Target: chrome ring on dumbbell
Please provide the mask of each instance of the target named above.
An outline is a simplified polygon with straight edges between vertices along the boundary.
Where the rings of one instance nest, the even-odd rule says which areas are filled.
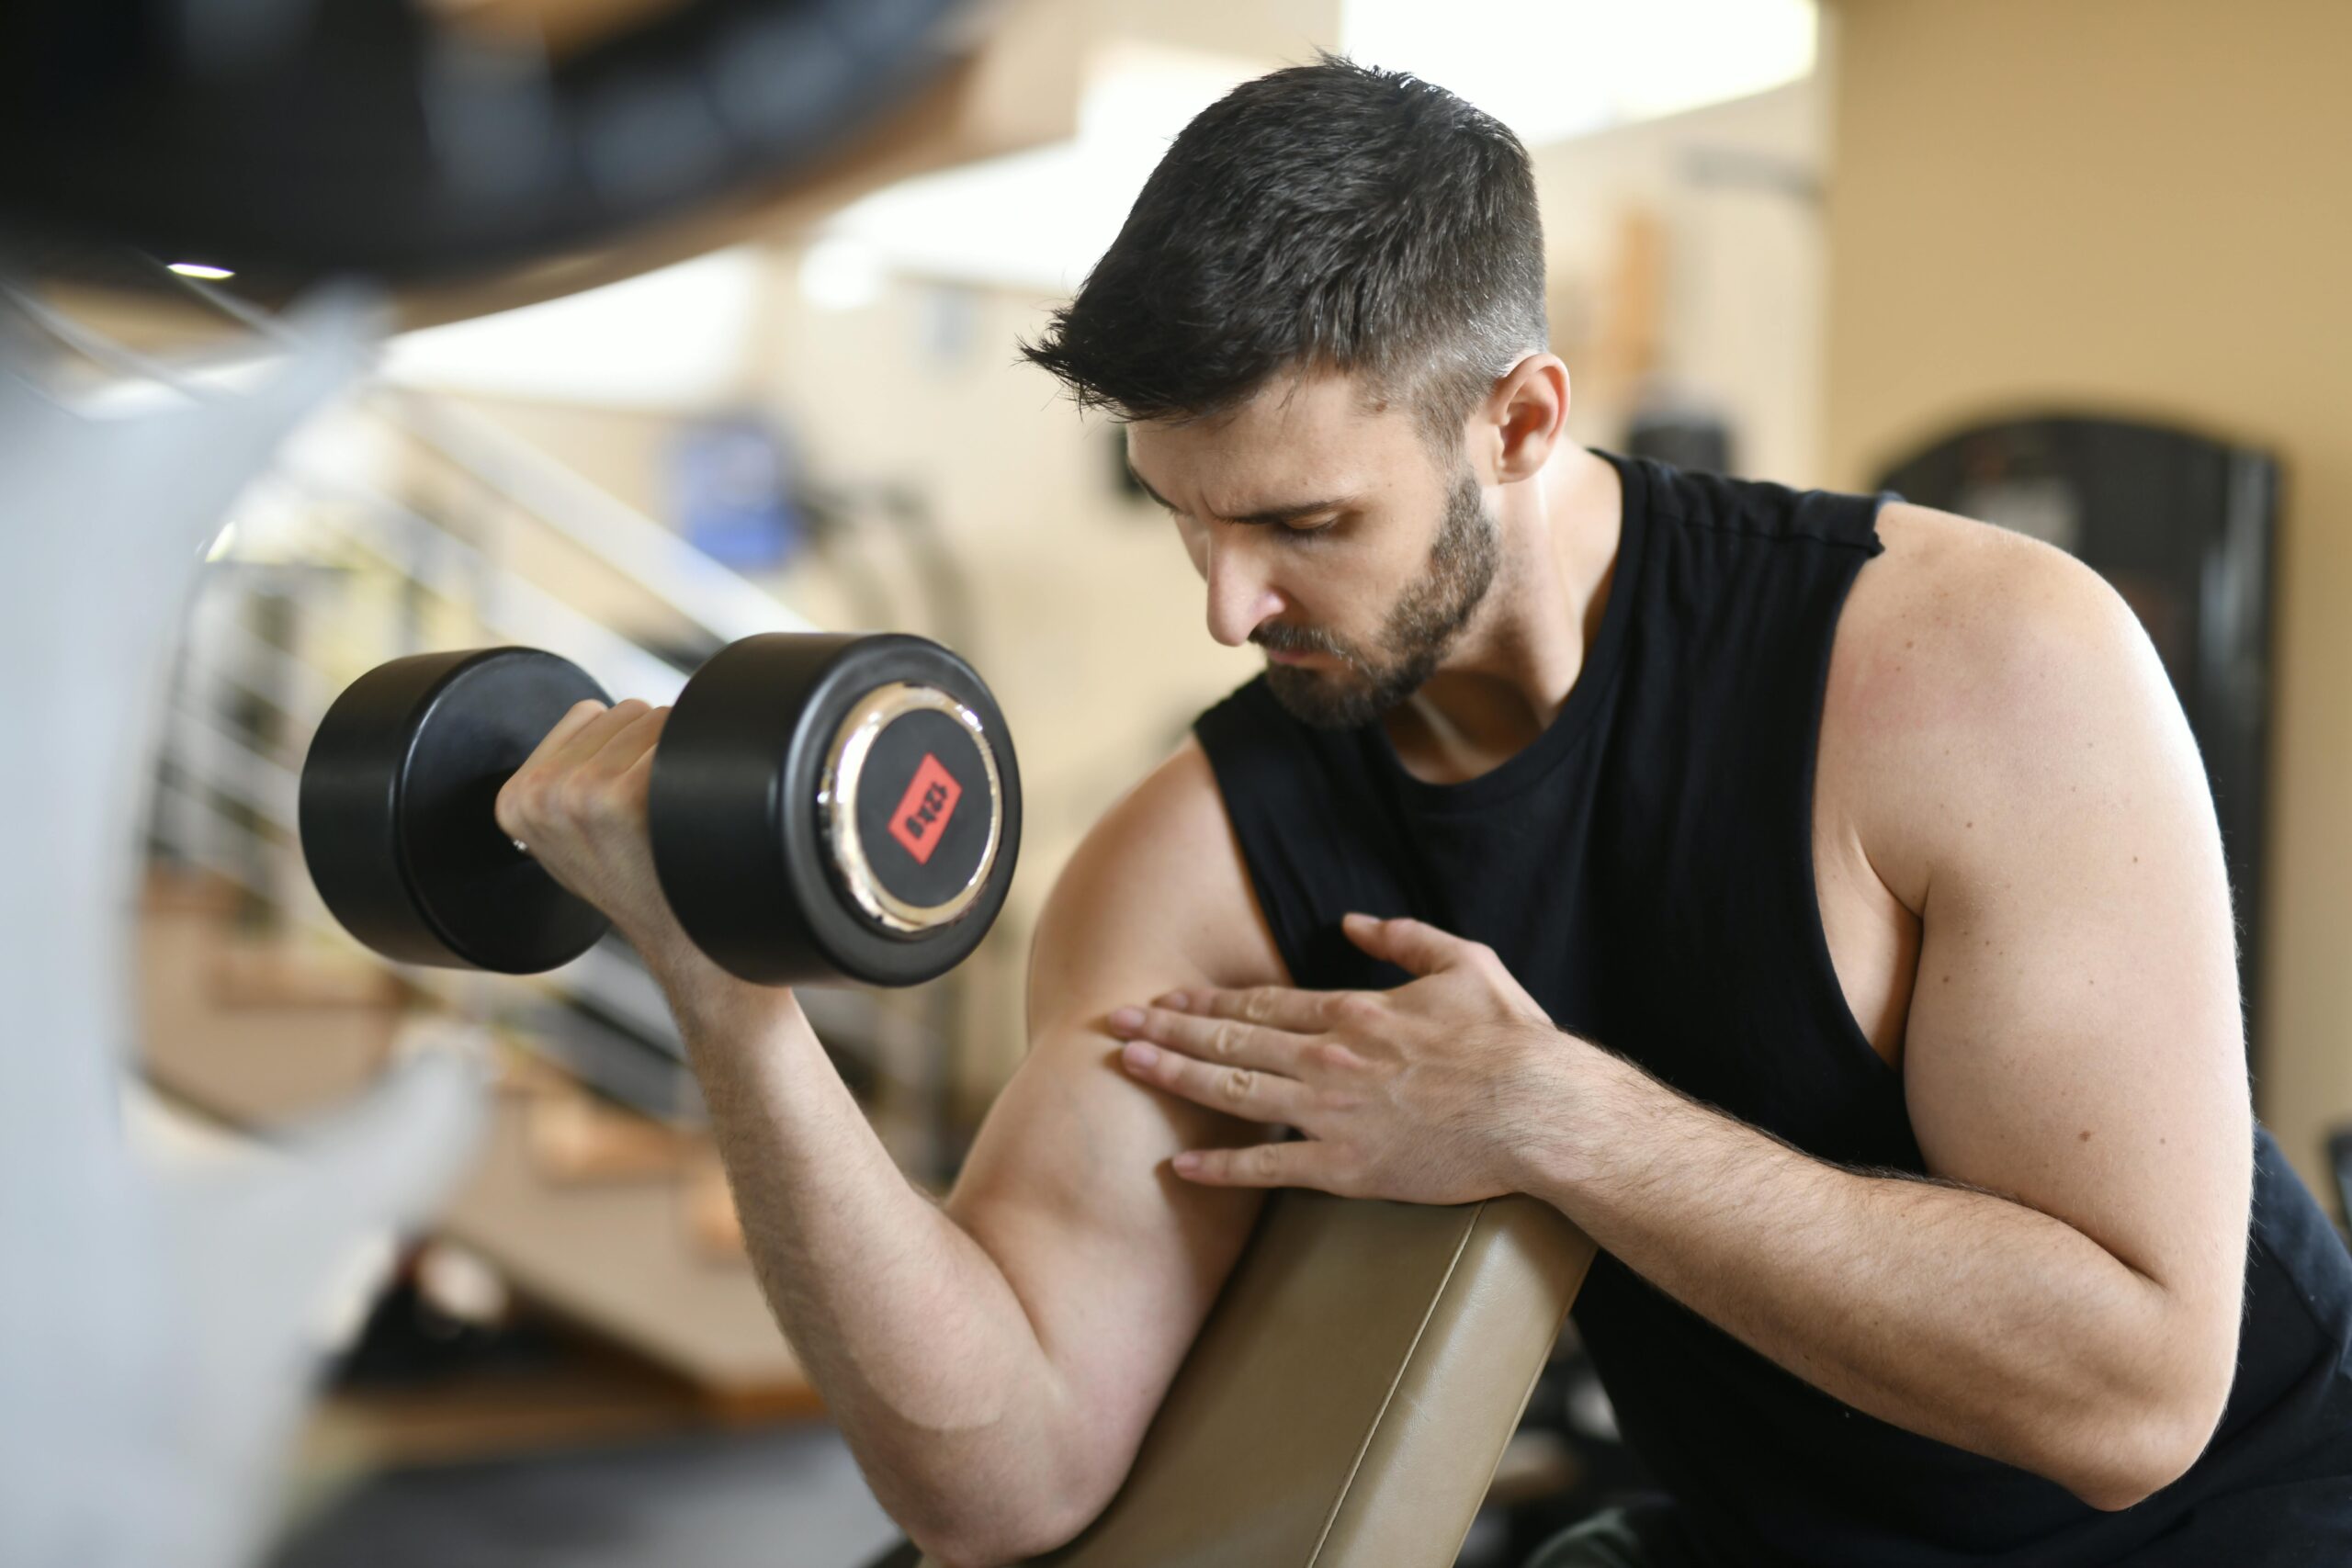
[[[921,933],[965,917],[983,891],[1001,838],[1004,792],[993,749],[979,717],[947,693],[899,681],[874,690],[850,710],[836,732],[820,784],[818,800],[822,828],[844,890],[876,922],[904,933]],[[885,829],[899,852],[867,847],[860,825],[862,793],[876,747],[901,719],[923,713],[940,714],[962,730],[978,760],[983,788],[978,806],[967,808],[956,770],[928,750],[901,784],[882,779],[883,795],[898,791]],[[983,827],[978,855],[956,854],[952,834],[963,813],[978,810]],[[925,888],[905,886],[909,866],[920,879],[936,861],[944,862]]]

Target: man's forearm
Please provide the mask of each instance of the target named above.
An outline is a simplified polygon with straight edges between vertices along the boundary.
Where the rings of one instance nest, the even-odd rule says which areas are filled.
[[[1864,1174],[1828,1165],[1679,1094],[1620,1058],[1570,1039],[1559,1055],[1557,1136],[1532,1152],[1527,1191],[1556,1205],[1627,1267],[1776,1362],[1845,1402],[1895,1425],[2045,1474],[2098,1506],[2124,1506],[2160,1466],[2146,1451],[2175,1452],[2177,1435],[2157,1429],[2177,1381],[2165,1292],[2069,1224],[1993,1194],[1927,1180]]]
[[[1060,1384],[1016,1295],[992,1258],[897,1169],[788,993],[733,984],[689,960],[656,964],[685,1039],[741,1215],[747,1247],[771,1308],[812,1377],[885,1508],[921,1543],[937,1551],[952,1545],[986,1555],[993,1543],[1020,1541],[1049,1521],[1062,1434],[1073,1429],[1060,1406]]]

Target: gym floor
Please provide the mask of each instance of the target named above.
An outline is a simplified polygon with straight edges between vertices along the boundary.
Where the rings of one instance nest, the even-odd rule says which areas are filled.
[[[748,1433],[704,1434],[593,1450],[399,1469],[372,1475],[312,1516],[282,1543],[270,1568],[578,1568],[660,1563],[664,1568],[858,1568],[901,1537],[870,1495],[841,1436],[830,1427],[807,1425]]]

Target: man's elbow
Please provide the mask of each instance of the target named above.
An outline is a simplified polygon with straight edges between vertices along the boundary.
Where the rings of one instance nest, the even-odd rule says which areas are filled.
[[[910,1539],[937,1568],[998,1568],[1026,1562],[1062,1547],[1086,1529],[1105,1509],[1125,1475],[1125,1463],[1110,1464],[1116,1448],[1098,1446],[1051,1468],[1051,1479],[1035,1475],[1021,1486],[1019,1497],[1002,1486],[988,1493],[978,1510],[922,1530],[901,1517]]]
[[[2087,1444],[2088,1451],[2076,1454],[2062,1483],[2087,1506],[2115,1513],[2137,1506],[2184,1476],[2204,1452],[2220,1421],[2229,1387],[2223,1381],[2218,1392],[2194,1391],[2131,1409],[2111,1421]]]
[[[1101,1512],[1098,1508],[1080,1517],[1072,1511],[1034,1514],[1015,1523],[1005,1523],[952,1533],[909,1532],[910,1539],[923,1555],[926,1568],[1005,1568],[1043,1555],[1072,1540]]]
[[[2103,1512],[2120,1512],[2139,1505],[2184,1475],[2202,1448],[2138,1442],[2127,1438],[2119,1440],[2113,1449],[2079,1466],[2062,1483],[2086,1506]]]

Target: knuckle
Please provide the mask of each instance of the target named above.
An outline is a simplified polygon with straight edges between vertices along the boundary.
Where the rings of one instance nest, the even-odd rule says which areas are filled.
[[[1249,1151],[1248,1159],[1252,1172],[1258,1177],[1270,1179],[1277,1174],[1279,1169],[1279,1144],[1268,1142],[1256,1145]]]
[[[1249,1068],[1232,1068],[1220,1075],[1220,1086],[1226,1098],[1237,1103],[1246,1102],[1255,1087],[1255,1074]]]
[[[1344,1023],[1363,1023],[1371,1021],[1380,1010],[1380,1003],[1370,995],[1360,992],[1347,992],[1337,995],[1329,1004],[1329,1014],[1334,1021]]]
[[[602,827],[614,817],[614,792],[605,777],[583,768],[565,780],[561,792],[560,813],[564,819],[579,827],[589,828]]]
[[[1269,999],[1261,991],[1246,991],[1241,994],[1237,1010],[1241,1017],[1252,1022],[1264,1022]]]
[[[582,763],[575,774],[584,803],[593,808],[599,808],[605,805],[614,793],[614,787],[620,776],[620,771],[607,761],[596,759]]]
[[[1221,1022],[1210,1032],[1208,1043],[1212,1054],[1219,1059],[1230,1059],[1237,1054],[1238,1047],[1238,1031],[1231,1022]]]
[[[509,824],[517,830],[534,826],[544,819],[546,813],[545,792],[537,775],[526,771],[514,775],[502,790],[497,808],[503,824]]]
[[[575,772],[549,784],[544,790],[543,802],[546,814],[550,819],[574,823],[583,820],[590,808],[592,793],[582,776]]]
[[[570,805],[578,820],[599,825],[625,818],[635,788],[622,773],[605,765],[583,766],[571,780]]]

